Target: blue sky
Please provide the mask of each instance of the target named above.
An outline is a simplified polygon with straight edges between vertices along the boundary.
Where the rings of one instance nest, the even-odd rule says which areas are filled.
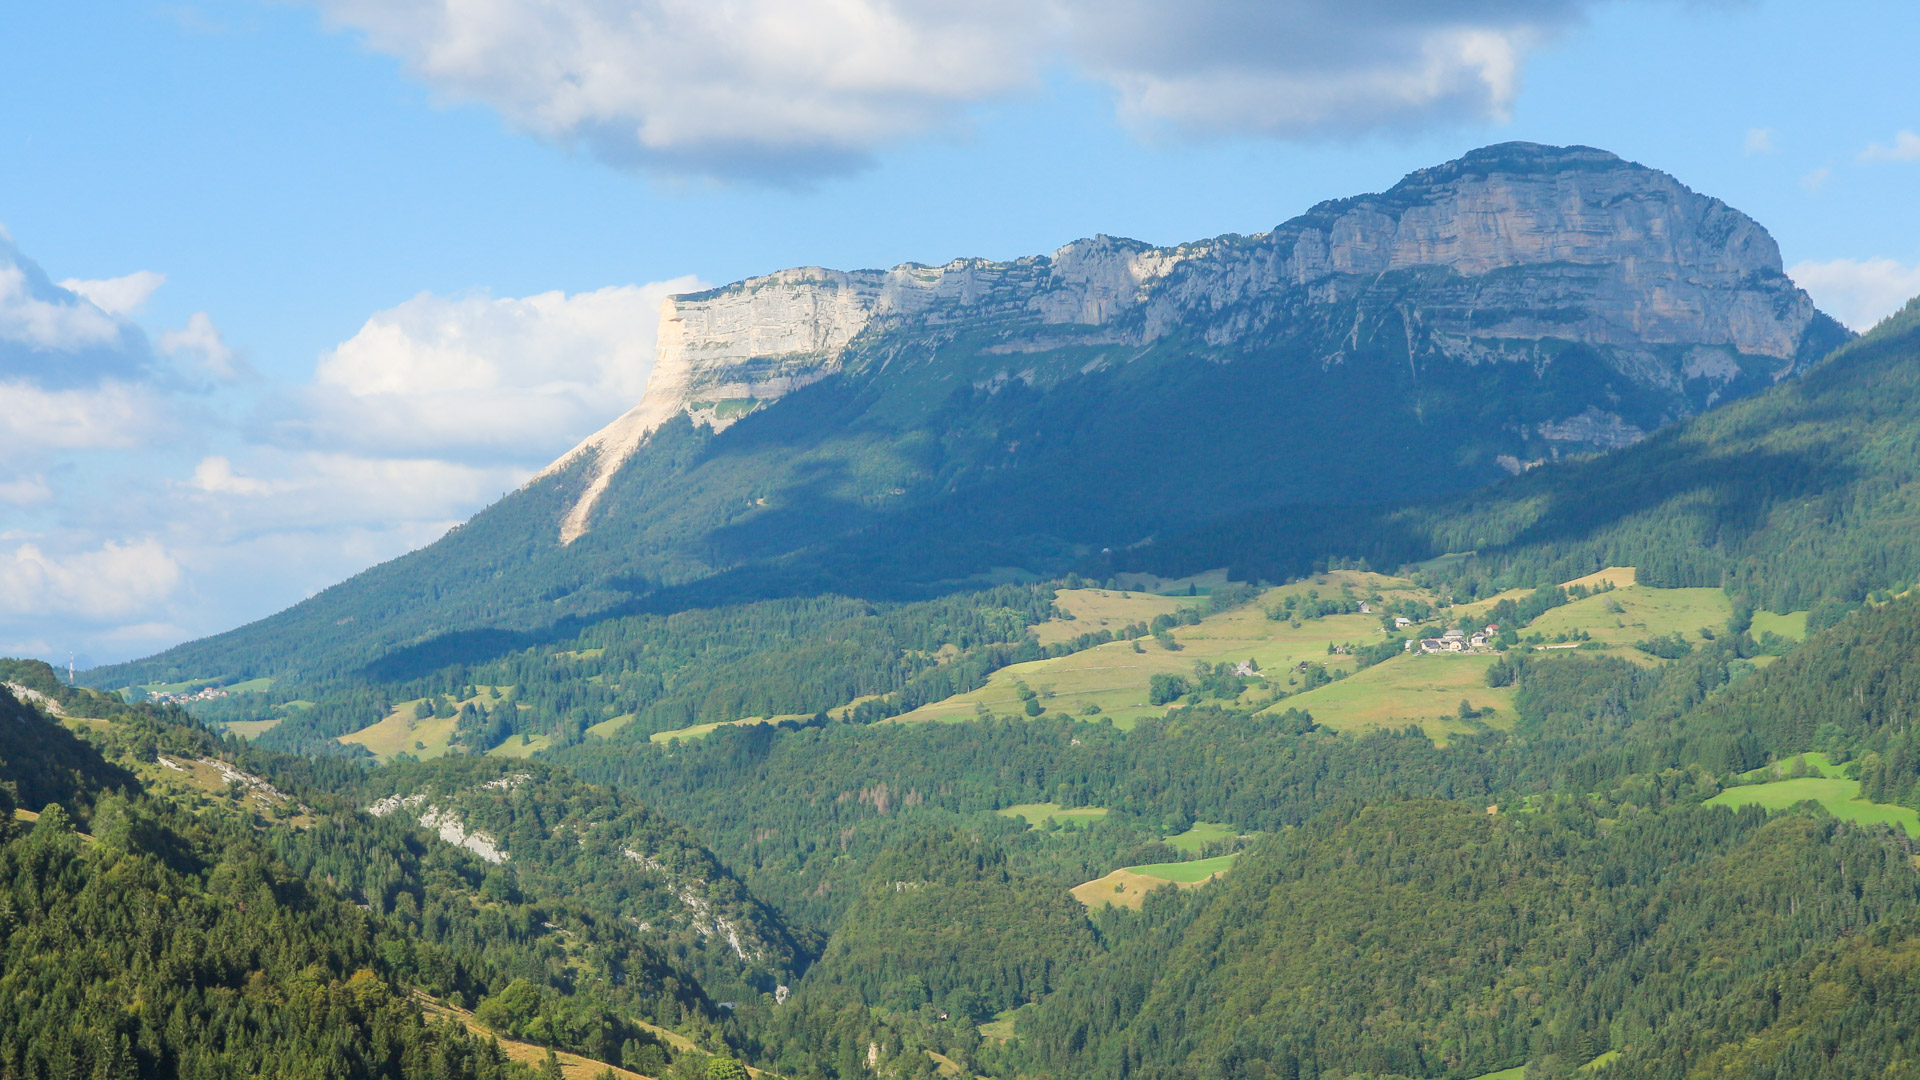
[[[1597,145],[1662,169],[1758,218],[1824,308],[1862,325],[1920,287],[1920,77],[1911,61],[1920,4],[1315,0],[1018,4],[981,0],[971,23],[910,2],[690,5],[671,0],[502,0],[498,23],[468,23],[441,0],[72,2],[0,9],[0,212],[18,264],[36,263],[51,281],[111,282],[40,295],[41,310],[111,317],[128,376],[41,341],[0,371],[10,428],[0,439],[0,652],[117,660],[257,618],[444,531],[633,403],[650,357],[650,313],[665,292],[803,264],[850,267],[1043,252],[1099,231],[1162,243],[1269,228],[1320,199],[1374,190],[1477,145],[1510,139]],[[724,35],[687,13],[703,7],[732,13]],[[571,79],[589,61],[615,77]]]

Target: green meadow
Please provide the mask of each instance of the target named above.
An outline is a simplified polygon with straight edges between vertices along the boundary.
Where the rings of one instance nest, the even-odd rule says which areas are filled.
[[[1205,859],[1179,862],[1148,864],[1123,868],[1133,874],[1179,883],[1200,883],[1228,870],[1238,855],[1234,854]]]
[[[1231,839],[1239,834],[1238,830],[1229,825],[1207,822],[1195,822],[1188,830],[1166,841],[1169,845],[1185,854],[1195,854],[1204,849],[1206,845],[1213,842]]]
[[[995,812],[999,815],[1023,820],[1032,828],[1038,828],[1050,820],[1063,825],[1086,825],[1105,817],[1109,814],[1109,809],[1098,807],[1065,808],[1056,803],[1029,803],[1009,806]]]
[[[959,721],[985,714],[1024,716],[1021,686],[1031,688],[1046,712],[1065,713],[1087,720],[1107,718],[1124,730],[1145,717],[1163,715],[1168,707],[1148,704],[1148,684],[1154,674],[1190,676],[1197,663],[1252,661],[1258,671],[1285,688],[1296,665],[1305,660],[1351,671],[1352,661],[1329,655],[1329,645],[1378,641],[1382,635],[1377,615],[1333,615],[1295,625],[1266,618],[1265,609],[1288,597],[1316,590],[1323,596],[1338,596],[1344,583],[1362,597],[1376,590],[1389,599],[1402,596],[1426,598],[1427,594],[1403,579],[1350,571],[1339,571],[1265,592],[1254,603],[1169,631],[1179,649],[1170,652],[1152,638],[1113,642],[1062,657],[1014,665],[994,673],[984,688],[935,702],[897,718],[894,722]],[[1134,594],[1138,616],[1129,619],[1122,608],[1106,607],[1109,630],[1165,612],[1169,598]],[[1072,630],[1066,637],[1102,627],[1091,617],[1063,623]],[[1255,703],[1274,694],[1250,689],[1241,704]],[[1175,597],[1172,607],[1204,604],[1201,598]],[[1129,603],[1112,590],[1079,590],[1083,592],[1106,592],[1114,605]],[[1081,599],[1064,591],[1069,610],[1080,610]],[[1060,633],[1061,620],[1045,624],[1050,637]]]
[[[1837,818],[1862,825],[1891,825],[1900,827],[1910,836],[1920,836],[1920,813],[1904,807],[1869,802],[1860,798],[1859,781],[1833,776],[1821,776],[1780,780],[1728,788],[1707,801],[1707,805],[1740,806],[1757,805],[1769,810],[1783,810],[1805,802],[1816,803]]]

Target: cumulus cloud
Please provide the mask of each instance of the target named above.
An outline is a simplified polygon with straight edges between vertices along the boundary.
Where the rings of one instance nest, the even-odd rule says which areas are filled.
[[[185,327],[162,333],[158,340],[159,348],[171,358],[219,381],[228,382],[251,376],[253,371],[226,343],[222,334],[205,312],[195,312]]]
[[[36,616],[60,614],[107,620],[142,613],[170,595],[181,582],[181,567],[160,543],[150,538],[126,543],[109,541],[95,550],[79,552],[64,558],[51,556],[34,543],[19,543],[9,551],[0,550],[0,614]]]
[[[339,25],[357,29],[373,49],[401,58],[416,75],[450,100],[484,102],[525,131],[564,145],[584,145],[610,162],[688,173],[785,179],[851,169],[889,142],[962,124],[969,107],[1033,88],[1055,63],[1113,87],[1122,117],[1137,127],[1195,133],[1248,133],[1293,137],[1410,127],[1436,120],[1504,118],[1528,52],[1581,19],[1594,0],[1262,0],[976,0],[968,5],[919,0],[498,0],[310,0]]]
[[[1803,261],[1789,268],[1788,273],[1799,286],[1812,296],[1818,306],[1852,329],[1864,332],[1920,294],[1920,264],[1907,265],[1890,258],[1852,259],[1845,258],[1826,261]]]
[[[221,454],[202,458],[187,486],[209,494],[225,494],[246,497],[257,497],[271,495],[286,489],[286,485],[281,482],[260,479],[236,473],[229,458]]]
[[[10,236],[0,230],[0,378],[27,378],[45,386],[79,386],[105,378],[134,378],[142,374],[150,357],[145,338],[139,329],[79,292],[53,283],[39,266],[21,253]],[[89,287],[98,286],[100,295],[109,303],[131,302],[145,283],[119,279],[106,282],[82,282]]]
[[[1911,161],[1920,160],[1920,136],[1909,130],[1903,130],[1897,134],[1890,144],[1872,144],[1860,154],[1861,161]]]
[[[59,283],[62,288],[84,298],[111,316],[125,317],[136,313],[167,279],[164,274],[142,270],[117,278],[92,280],[66,279]]]
[[[0,340],[42,351],[72,351],[116,344],[121,337],[121,325],[112,315],[78,295],[48,296],[35,289],[25,269],[18,265],[0,265]]]
[[[278,421],[276,436],[289,445],[455,460],[507,461],[557,452],[639,401],[653,362],[660,303],[668,295],[703,287],[691,277],[637,286],[620,286],[569,295],[556,291],[518,299],[479,295],[451,298],[425,293],[371,317],[356,334],[323,357],[296,414]]]
[[[1771,129],[1761,128],[1752,128],[1747,131],[1745,139],[1745,153],[1750,156],[1776,153],[1776,146],[1774,140],[1774,133]]]

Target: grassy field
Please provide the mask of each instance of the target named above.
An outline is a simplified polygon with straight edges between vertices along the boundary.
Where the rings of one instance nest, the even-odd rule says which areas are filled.
[[[488,751],[487,756],[506,758],[527,758],[551,746],[551,737],[547,735],[529,736],[524,734],[511,736],[504,742]]]
[[[802,721],[810,719],[810,714],[786,714],[770,717],[750,717],[732,721],[723,721],[700,724],[670,731],[656,732],[649,736],[650,741],[656,743],[664,743],[683,738],[702,738],[718,728],[725,726],[777,723],[787,720]]]
[[[1708,805],[1740,806],[1757,805],[1770,810],[1785,809],[1806,801],[1813,801],[1839,819],[1865,825],[1889,824],[1901,827],[1910,836],[1920,836],[1920,815],[1908,808],[1868,802],[1860,798],[1860,784],[1854,780],[1835,777],[1808,777],[1734,787],[1725,790],[1707,801]]]
[[[525,1065],[537,1073],[544,1061],[547,1052],[545,1048],[499,1035],[477,1021],[471,1012],[423,995],[416,995],[426,1013],[438,1019],[460,1022],[471,1032],[484,1038],[497,1039],[502,1052],[509,1060]],[[641,1074],[567,1052],[555,1052],[564,1080],[594,1080],[609,1073],[620,1080],[650,1080]]]
[[[414,714],[418,700],[399,703],[388,716],[368,727],[338,738],[339,743],[363,745],[383,762],[400,753],[409,753],[422,759],[444,756],[450,748],[450,741],[457,724],[457,717],[417,719]]]
[[[262,720],[229,722],[222,727],[224,733],[247,739],[257,738],[282,722],[281,716]]]
[[[1584,631],[1619,655],[1650,662],[1651,658],[1631,647],[1635,642],[1676,632],[1695,645],[1703,640],[1699,632],[1704,627],[1720,635],[1733,614],[1731,603],[1722,590],[1705,588],[1665,589],[1631,586],[1588,597],[1546,612],[1524,631],[1526,637],[1538,633],[1550,639],[1561,633]]]
[[[586,734],[603,738],[609,738],[635,719],[634,714],[624,714],[590,726],[586,730]]]
[[[1191,606],[1199,602],[1193,598],[1161,596],[1153,593],[1098,589],[1063,590],[1056,591],[1055,605],[1074,618],[1049,620],[1034,627],[1034,632],[1042,645],[1068,641],[1080,635],[1107,629],[1117,634],[1123,627],[1136,622],[1150,622],[1155,615],[1173,613],[1183,606]]]
[[[1171,883],[1180,888],[1199,887],[1227,870],[1236,856],[1229,856],[1186,862],[1155,864],[1123,868],[1069,890],[1074,896],[1090,909],[1113,905],[1137,910],[1148,894]]]
[[[1237,855],[1226,855],[1207,859],[1179,862],[1151,864],[1123,868],[1127,871],[1147,877],[1184,884],[1197,884],[1206,881],[1230,868]]]
[[[1149,680],[1153,674],[1190,675],[1198,662],[1214,663],[1252,660],[1258,670],[1278,680],[1290,679],[1289,670],[1303,660],[1340,666],[1340,658],[1327,655],[1330,643],[1366,643],[1382,636],[1376,615],[1337,615],[1304,622],[1298,627],[1266,618],[1264,610],[1289,595],[1316,589],[1324,596],[1338,596],[1342,584],[1351,584],[1361,596],[1377,589],[1387,597],[1425,595],[1408,582],[1380,575],[1341,571],[1269,591],[1253,604],[1170,631],[1180,650],[1167,651],[1150,638],[1135,642],[1117,641],[1067,656],[1012,666],[995,673],[982,689],[943,700],[896,718],[896,722],[957,721],[974,718],[982,708],[995,715],[1024,716],[1019,687],[1024,684],[1039,694],[1043,709],[1089,718],[1105,716],[1125,730],[1143,717],[1162,715],[1167,708],[1147,703]],[[1099,706],[1099,714],[1087,714],[1088,706]],[[1248,702],[1262,695],[1249,691]]]
[[[1056,821],[1063,825],[1086,825],[1107,816],[1109,812],[1107,808],[1091,807],[1064,808],[1056,803],[1015,804],[995,812],[1001,816],[1019,818],[1028,823],[1030,828],[1035,828],[1050,820]]]
[[[1788,778],[1797,763],[1804,762],[1806,767],[1822,777],[1833,778],[1845,778],[1847,766],[1833,764],[1825,753],[1812,752],[1787,758],[1740,775],[1742,779],[1750,784]]]
[[[1186,854],[1198,853],[1209,843],[1232,838],[1240,834],[1233,826],[1218,823],[1196,822],[1187,831],[1166,840],[1169,845]]]
[[[978,1030],[983,1039],[989,1042],[1003,1043],[1013,1038],[1015,1022],[1014,1017],[1020,1006],[997,1014],[992,1020],[979,1025]]]
[[[1754,612],[1750,633],[1757,639],[1764,633],[1770,632],[1787,639],[1796,641],[1805,639],[1808,611],[1801,611],[1784,614],[1765,611]]]
[[[1309,711],[1317,723],[1340,731],[1359,731],[1419,724],[1430,737],[1442,742],[1451,734],[1482,730],[1481,726],[1509,729],[1516,719],[1513,687],[1491,688],[1486,685],[1486,671],[1499,658],[1494,654],[1447,654],[1425,655],[1414,653],[1390,659],[1343,679],[1277,703],[1272,709],[1300,708]],[[1458,719],[1458,705],[1464,698],[1477,710],[1494,709],[1476,722]]]

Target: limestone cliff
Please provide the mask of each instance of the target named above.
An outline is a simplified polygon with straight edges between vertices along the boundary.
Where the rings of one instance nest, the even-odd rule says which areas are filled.
[[[1436,363],[1549,365],[1568,347],[1583,347],[1635,388],[1671,391],[1672,402],[1653,417],[1628,418],[1597,400],[1527,425],[1523,435],[1547,451],[1607,449],[1644,438],[1649,424],[1670,422],[1716,402],[1725,387],[1757,367],[1776,381],[1818,351],[1809,334],[1830,345],[1832,326],[1784,274],[1777,246],[1756,221],[1662,173],[1590,148],[1505,144],[1409,176],[1385,193],[1327,202],[1263,235],[1227,236],[1166,249],[1103,236],[1068,244],[1050,256],[848,272],[802,267],[663,302],[657,362],[642,402],[549,467],[543,478],[586,458],[587,482],[560,525],[563,544],[582,536],[610,479],[660,425],[679,413],[717,430],[796,389],[848,368],[954,362],[949,344],[964,333],[983,340],[967,362],[969,380],[982,387],[1011,379],[1050,385],[1078,373],[1172,349],[1230,363],[1286,343],[1334,366],[1389,337],[1416,374]]]

